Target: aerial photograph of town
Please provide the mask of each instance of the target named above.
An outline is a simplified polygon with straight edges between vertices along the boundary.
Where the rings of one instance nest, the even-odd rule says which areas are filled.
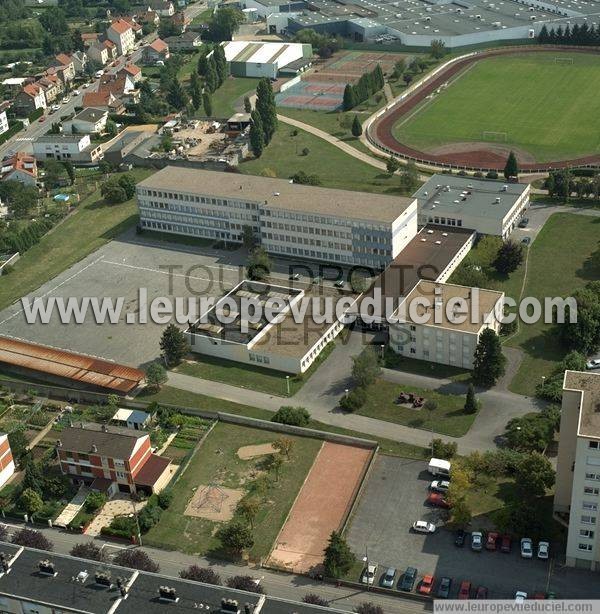
[[[600,0],[0,0],[0,614],[340,614],[600,612]]]

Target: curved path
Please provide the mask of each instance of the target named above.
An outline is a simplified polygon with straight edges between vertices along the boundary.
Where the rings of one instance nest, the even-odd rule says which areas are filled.
[[[598,53],[598,48],[562,47],[557,51],[557,47],[528,47],[502,48],[467,54],[450,60],[433,72],[427,75],[396,98],[394,102],[382,110],[378,111],[365,122],[365,139],[372,150],[392,154],[427,165],[485,171],[503,170],[507,155],[483,144],[473,144],[473,149],[462,147],[454,153],[430,154],[403,144],[393,134],[393,127],[398,120],[410,112],[430,94],[481,59],[504,55],[553,51],[558,52]],[[552,169],[573,166],[600,165],[600,153],[574,159],[553,161],[544,163],[520,162],[520,169],[525,172],[542,172]]]

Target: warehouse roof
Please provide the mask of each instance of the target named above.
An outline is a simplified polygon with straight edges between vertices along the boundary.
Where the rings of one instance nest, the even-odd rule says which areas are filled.
[[[129,392],[138,386],[144,377],[144,373],[140,370],[104,360],[67,351],[4,337],[0,337],[0,362],[13,366],[72,380],[91,386],[104,388],[124,393]]]
[[[431,215],[464,215],[494,219],[503,219],[511,210],[519,199],[529,188],[529,184],[505,183],[495,181],[477,180],[470,177],[465,177],[436,174],[431,177],[414,195],[418,200],[419,213]]]
[[[247,175],[226,173],[168,166],[147,178],[138,184],[138,189],[166,190],[256,202],[267,208],[282,209],[375,222],[392,223],[414,202],[414,198],[364,193],[294,184],[287,180]]]
[[[580,411],[578,431],[579,436],[600,438],[600,373],[573,371],[567,370],[565,373],[563,387],[566,390],[573,390],[581,392]]]

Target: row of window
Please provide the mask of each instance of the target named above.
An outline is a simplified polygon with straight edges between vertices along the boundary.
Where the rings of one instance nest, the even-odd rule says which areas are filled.
[[[246,220],[258,221],[258,215],[249,211],[220,211],[213,208],[200,207],[185,205],[181,205],[169,203],[163,203],[156,201],[140,201],[140,209],[157,209],[175,212],[186,213],[204,217],[221,217]],[[149,215],[148,211],[143,213]]]
[[[258,209],[258,204],[251,202],[222,199],[219,198],[169,192],[165,192],[158,190],[141,190],[141,194],[165,199],[204,204],[209,204],[233,208],[252,209]]]
[[[332,241],[323,241],[319,239],[310,239],[306,237],[300,237],[292,235],[286,235],[274,233],[264,233],[267,239],[277,241],[289,243],[297,243],[307,245],[312,245],[322,247],[328,247],[332,249],[343,250],[350,251],[352,245],[342,244]]]
[[[347,218],[329,217],[300,213],[284,210],[280,210],[265,208],[263,212],[265,216],[270,217],[317,223],[324,225],[349,226],[367,231],[376,231],[389,232],[389,227],[384,225],[371,224],[367,224],[349,220]]]
[[[437,224],[453,226],[462,227],[462,220],[453,218],[449,218],[436,216],[428,216],[428,222]]]
[[[352,240],[352,233],[328,229],[322,229],[318,227],[298,226],[294,224],[290,224],[278,222],[273,222],[262,220],[261,224],[266,227],[280,230],[291,231],[296,233],[313,234],[320,236],[320,235],[345,239]]]
[[[249,354],[249,358],[250,362],[255,362],[261,364],[270,364],[270,359],[268,356],[264,356],[250,352]]]
[[[142,220],[141,224],[145,228],[178,233],[189,235],[194,235],[207,238],[213,238],[235,240],[237,239],[234,237],[230,237],[226,232],[207,229],[197,227],[191,228],[173,224],[163,222],[159,222],[147,220]]]

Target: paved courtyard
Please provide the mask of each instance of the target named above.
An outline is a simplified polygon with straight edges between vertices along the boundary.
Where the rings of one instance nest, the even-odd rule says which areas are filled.
[[[549,562],[521,559],[516,542],[510,554],[485,551],[478,553],[472,551],[467,544],[462,550],[454,546],[454,535],[443,528],[428,537],[409,531],[414,520],[422,519],[437,523],[444,513],[424,505],[431,477],[424,462],[380,455],[376,461],[347,534],[348,542],[357,556],[363,557],[367,548],[370,561],[379,563],[379,575],[389,566],[398,568],[399,577],[407,566],[415,566],[419,572],[419,578],[430,572],[438,579],[445,576],[453,578],[453,596],[462,580],[470,580],[474,588],[481,585],[488,587],[490,598],[513,598],[516,590],[523,590],[531,595],[537,591],[545,591],[547,586],[560,598],[577,598],[584,594],[590,598],[600,598],[600,586],[597,573],[565,568],[559,560]]]

